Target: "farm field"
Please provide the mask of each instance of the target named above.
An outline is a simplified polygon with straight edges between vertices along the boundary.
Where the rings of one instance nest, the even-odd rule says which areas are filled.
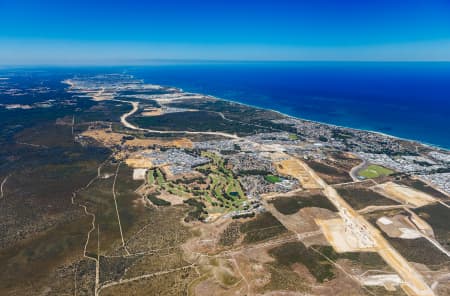
[[[377,165],[370,165],[358,172],[358,175],[365,178],[369,179],[376,178],[384,176],[388,176],[394,173],[394,171],[384,167]]]

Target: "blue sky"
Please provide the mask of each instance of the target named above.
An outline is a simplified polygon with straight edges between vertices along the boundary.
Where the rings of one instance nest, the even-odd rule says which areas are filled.
[[[0,0],[0,64],[21,64],[138,63],[155,59],[256,60],[380,60],[384,61],[409,60],[450,60],[450,1],[441,0],[351,1],[298,0],[258,1],[210,1],[188,0],[184,1],[88,0]]]

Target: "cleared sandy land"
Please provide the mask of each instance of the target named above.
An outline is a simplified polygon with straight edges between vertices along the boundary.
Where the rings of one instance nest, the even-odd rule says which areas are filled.
[[[93,92],[92,95],[92,100],[95,101],[99,102],[100,101],[110,100],[114,97],[113,94],[109,93],[106,93],[105,95],[105,89],[103,88],[97,92]],[[88,93],[90,92],[85,92]]]
[[[326,220],[336,218],[337,214],[326,209],[310,207],[300,209],[296,214],[288,215],[280,214],[272,204],[265,201],[263,203],[265,208],[269,211],[289,230],[297,234],[298,239],[301,239],[305,245],[309,245],[310,243],[317,244],[327,244],[328,242],[322,234],[319,226],[317,223],[317,219]]]
[[[146,168],[148,169],[153,167],[153,164],[150,159],[136,156],[137,157],[130,157],[125,160],[125,163],[129,166],[133,168]]]
[[[145,176],[146,176],[147,169],[137,168],[133,170],[133,180],[145,180]]]
[[[300,181],[303,188],[308,189],[317,189],[321,186],[316,182],[305,168],[302,162],[297,159],[293,158],[288,158],[290,159],[286,159],[279,161],[275,162],[275,166],[277,170],[280,174],[285,175],[293,176]]]
[[[320,220],[316,220],[316,222],[321,228],[323,233],[327,240],[333,247],[336,251],[340,253],[347,252],[359,252],[357,251],[366,252],[375,252],[377,248],[367,247],[361,247],[359,242],[359,238],[355,236],[353,232],[349,231],[341,218],[335,218],[337,219]]]
[[[370,234],[371,240],[375,243],[375,247],[379,254],[397,273],[403,280],[402,289],[409,295],[417,295],[430,296],[435,295],[422,276],[411,266],[407,260],[400,255],[388,242],[375,227],[370,224],[343,200],[334,188],[325,183],[318,175],[305,164],[304,166],[315,180],[319,184],[324,188],[325,195],[331,200],[343,215],[345,212],[347,217],[353,217],[352,220],[361,226],[366,227],[366,232]],[[334,237],[330,237],[330,243],[333,243]],[[328,231],[329,234],[334,232]]]
[[[119,133],[109,132],[103,129],[92,129],[94,130],[90,130],[84,131],[81,135],[81,136],[93,138],[94,139],[106,146],[111,146],[116,145],[120,143],[124,135]]]
[[[362,284],[368,286],[385,286],[387,290],[395,291],[395,287],[394,289],[393,286],[397,286],[403,283],[402,282],[401,278],[396,274],[380,274],[378,275],[372,275],[366,276],[361,279]]]
[[[170,169],[171,165],[169,163],[168,165],[164,165],[160,167],[160,168],[164,174],[167,180],[175,180],[183,178],[186,179],[191,179],[198,178],[204,176],[200,173],[195,171],[193,171],[186,173],[178,174],[174,175]]]
[[[403,215],[396,215],[392,217],[384,217],[386,216],[380,217],[377,221],[377,225],[390,237],[397,238],[410,239],[414,239],[422,237],[422,234],[409,222],[407,217]]]
[[[152,109],[146,109],[144,112],[140,113],[144,116],[155,116],[162,115],[163,113],[161,109],[162,108],[156,108]]]
[[[388,182],[372,187],[375,191],[388,197],[404,204],[409,204],[418,207],[424,206],[438,201],[435,198],[425,193],[418,191],[407,186],[398,184],[393,182]]]
[[[158,198],[165,200],[171,203],[171,205],[178,205],[183,204],[184,199],[182,197],[175,195],[169,193],[165,191],[162,191]]]
[[[136,147],[148,147],[154,145],[168,146],[180,148],[192,148],[193,144],[189,139],[185,138],[181,138],[173,140],[147,139],[143,139],[135,138],[131,140],[126,140],[124,143],[125,146]],[[96,129],[92,130],[87,130],[80,135],[90,137],[98,141],[106,146],[111,146],[116,145],[121,143],[126,134],[111,132],[104,129]]]
[[[180,148],[192,148],[193,144],[190,140],[186,138],[182,138],[174,140],[168,140],[146,139],[140,139],[136,138],[132,140],[127,140],[125,143],[126,146],[141,147],[146,147],[154,145],[168,146]]]

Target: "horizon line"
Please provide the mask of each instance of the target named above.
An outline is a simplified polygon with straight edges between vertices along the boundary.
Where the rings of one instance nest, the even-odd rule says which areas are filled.
[[[335,60],[322,59],[312,60],[306,60],[296,59],[292,60],[278,59],[280,60],[274,59],[249,60],[243,59],[137,59],[133,60],[127,59],[125,60],[112,62],[108,61],[87,61],[60,63],[56,62],[54,63],[50,62],[2,64],[0,62],[0,68],[29,67],[88,67],[92,66],[117,67],[121,66],[125,67],[146,66],[170,64],[187,64],[191,63],[198,64],[209,64],[218,63],[222,64],[241,63],[255,64],[258,63],[325,63],[436,63],[450,63],[450,60],[389,60],[365,59],[357,60],[349,59],[343,60],[339,59]]]

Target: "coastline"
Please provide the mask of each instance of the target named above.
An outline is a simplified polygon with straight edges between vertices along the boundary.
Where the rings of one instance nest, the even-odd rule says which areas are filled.
[[[372,133],[399,140],[406,141],[419,144],[430,148],[439,150],[443,150],[450,153],[450,147],[443,147],[435,144],[423,142],[423,141],[412,139],[396,136],[381,132],[359,128],[357,128],[318,121],[316,120],[306,119],[298,116],[292,115],[273,109],[241,102],[233,99],[228,99],[215,96],[207,94],[200,94],[204,95],[215,98],[215,99],[230,102],[257,109],[270,111],[286,117],[291,119],[300,120],[313,123],[321,124],[333,127],[342,128],[357,131]],[[176,87],[179,89],[183,91],[183,89]]]
[[[153,68],[129,69],[133,75],[146,81],[169,86],[174,85],[194,93],[209,94],[221,99],[232,101],[260,108],[273,110],[300,119],[352,129],[378,133],[446,150],[450,150],[450,138],[445,127],[448,123],[450,89],[445,85],[450,77],[449,65],[436,67],[426,64],[376,64],[356,63],[351,65],[327,63],[305,65],[286,62],[286,67],[266,64],[256,66],[235,64],[224,66],[215,65],[201,66],[196,65]]]
[[[433,149],[444,151],[450,154],[450,147],[446,147],[440,146],[436,144],[429,143],[414,139],[406,138],[368,129],[358,128],[324,122],[316,120],[306,119],[296,115],[291,115],[278,110],[267,107],[259,106],[242,102],[235,99],[222,98],[222,97],[184,89],[180,87],[172,85],[164,85],[156,84],[163,87],[167,87],[174,88],[182,92],[186,92],[210,97],[215,99],[229,102],[257,109],[270,111],[291,119],[304,121],[319,124],[326,125],[331,127],[342,128],[355,131],[371,133],[377,134],[386,137],[398,140],[405,141],[421,145],[428,148]],[[67,79],[61,82],[67,85],[72,86],[70,79]],[[141,80],[143,83],[147,83],[144,78],[137,78]],[[130,76],[136,78],[132,73]]]

